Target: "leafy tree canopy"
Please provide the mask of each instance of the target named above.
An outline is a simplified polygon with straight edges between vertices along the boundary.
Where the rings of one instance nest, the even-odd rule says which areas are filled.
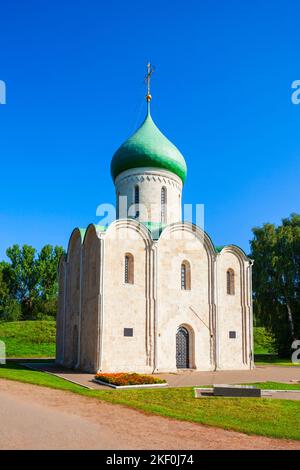
[[[254,238],[251,242],[251,256],[254,260],[253,273],[254,311],[259,323],[269,328],[275,335],[278,351],[282,355],[291,355],[291,345],[293,340],[300,337],[300,215],[292,213],[289,218],[283,219],[281,224],[277,226],[267,223],[262,226],[253,229]]]
[[[25,245],[21,247],[18,245],[14,245],[8,248],[6,252],[9,262],[0,262],[0,319],[16,320],[17,319],[34,319],[47,315],[56,316],[58,288],[57,279],[57,269],[60,257],[64,252],[63,247],[47,245],[43,247],[39,253],[31,246]]]

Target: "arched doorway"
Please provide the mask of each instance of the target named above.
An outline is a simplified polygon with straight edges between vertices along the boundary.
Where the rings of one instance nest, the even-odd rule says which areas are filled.
[[[190,349],[189,333],[188,331],[185,327],[181,326],[178,329],[176,336],[176,364],[177,368],[188,368],[190,367],[189,358],[190,354],[189,347]]]

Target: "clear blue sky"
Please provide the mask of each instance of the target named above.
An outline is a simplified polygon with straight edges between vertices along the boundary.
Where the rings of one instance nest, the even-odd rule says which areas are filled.
[[[300,3],[274,0],[186,0],[151,1],[55,0],[11,0],[1,3],[0,54],[0,78],[7,84],[7,105],[0,105],[0,146],[1,168],[0,203],[0,259],[4,259],[6,248],[14,243],[27,243],[39,248],[47,243],[66,246],[71,230],[76,226],[85,227],[91,222],[97,222],[96,206],[104,202],[114,202],[114,189],[110,174],[110,162],[113,152],[139,125],[145,113],[145,91],[143,80],[146,62],[150,59],[156,67],[152,88],[152,115],[158,126],[180,149],[187,161],[188,175],[184,190],[184,203],[205,203],[205,228],[216,244],[235,243],[248,251],[252,227],[267,222],[277,223],[292,212],[300,212],[299,188],[300,174],[300,106],[291,104],[291,83],[300,78],[299,46],[300,42]]]

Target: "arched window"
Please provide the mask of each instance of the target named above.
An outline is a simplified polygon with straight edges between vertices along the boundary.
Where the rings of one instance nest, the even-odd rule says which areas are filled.
[[[236,294],[235,293],[235,277],[234,270],[230,268],[227,271],[227,294],[232,295]]]
[[[116,207],[117,205],[116,210],[116,217],[118,220],[119,216],[119,208],[120,200],[119,202],[120,197],[120,193],[121,192],[117,191],[117,202]]]
[[[134,189],[134,202],[135,204],[139,204],[139,187],[137,184]]]
[[[187,261],[183,261],[181,265],[181,289],[184,290],[190,290],[191,288],[191,274],[190,263]]]
[[[127,284],[133,284],[134,282],[134,259],[132,255],[133,254],[127,253],[125,256],[124,275],[124,282]]]
[[[161,223],[166,223],[167,221],[167,191],[166,187],[162,187],[161,190]]]
[[[139,187],[137,184],[134,188],[134,204],[137,205],[140,203],[140,194]],[[136,212],[135,217],[138,218],[139,216],[139,212],[138,208],[136,208]]]

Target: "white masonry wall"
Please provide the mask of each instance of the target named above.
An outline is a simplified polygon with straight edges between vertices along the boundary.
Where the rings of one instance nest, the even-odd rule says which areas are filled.
[[[179,326],[184,326],[190,334],[190,368],[204,371],[217,369],[224,370],[239,370],[253,368],[251,357],[253,350],[253,332],[251,278],[251,262],[238,247],[227,246],[217,255],[208,236],[199,229],[189,224],[178,223],[166,228],[158,241],[153,241],[145,227],[135,220],[116,220],[101,236],[91,226],[87,231],[82,249],[79,231],[74,231],[69,245],[67,262],[62,261],[60,268],[60,283],[57,360],[68,367],[79,367],[84,370],[93,371],[97,368],[106,372],[131,371],[147,373],[156,372],[176,372],[176,333]],[[124,284],[124,261],[126,252],[134,256],[134,284]],[[181,291],[181,264],[184,260],[189,262],[191,267],[191,290]],[[235,295],[228,295],[226,273],[229,267],[235,271]],[[124,336],[124,328],[133,328],[132,336]],[[229,331],[235,331],[236,338],[229,338]],[[82,256],[82,270],[80,261]]]
[[[136,209],[134,206],[135,185],[139,187],[140,203],[139,217],[136,219],[142,222],[162,222],[168,224],[181,221],[182,216],[181,211],[182,183],[181,179],[174,174],[168,171],[152,168],[135,168],[122,173],[115,179],[116,197],[118,201],[118,196],[126,196],[128,208],[129,212],[122,213],[121,202],[117,211],[119,218],[134,217],[136,213]],[[166,215],[166,220],[161,221],[161,190],[164,186],[167,192]]]
[[[206,242],[205,237],[194,233],[185,225],[179,224],[171,229],[166,228],[157,244],[157,317],[156,321],[157,329],[157,347],[156,370],[160,372],[176,371],[176,334],[179,327],[183,326],[189,331],[190,349],[189,364],[190,368],[200,370],[212,370],[213,366],[212,317],[213,313],[210,302],[210,293],[213,288],[212,283],[212,273],[210,260],[212,256]],[[189,261],[191,272],[191,290],[181,290],[181,265],[183,261]]]
[[[103,302],[100,363],[100,370],[107,372],[152,372],[150,352],[151,290],[149,282],[150,273],[149,250],[151,240],[147,230],[134,221],[124,221],[120,220],[111,225],[104,237],[103,266]],[[125,283],[124,277],[125,267],[125,253],[130,253],[134,259],[134,284]],[[124,335],[124,329],[132,329],[132,336]]]
[[[228,370],[248,369],[254,367],[250,355],[252,351],[252,329],[253,329],[251,312],[252,302],[248,295],[251,280],[249,268],[251,261],[240,255],[236,248],[225,247],[217,257],[217,333],[217,361],[219,369]],[[235,294],[231,295],[227,293],[227,282],[226,273],[229,268],[234,269],[235,287]],[[230,331],[235,333],[235,339],[229,336]]]

